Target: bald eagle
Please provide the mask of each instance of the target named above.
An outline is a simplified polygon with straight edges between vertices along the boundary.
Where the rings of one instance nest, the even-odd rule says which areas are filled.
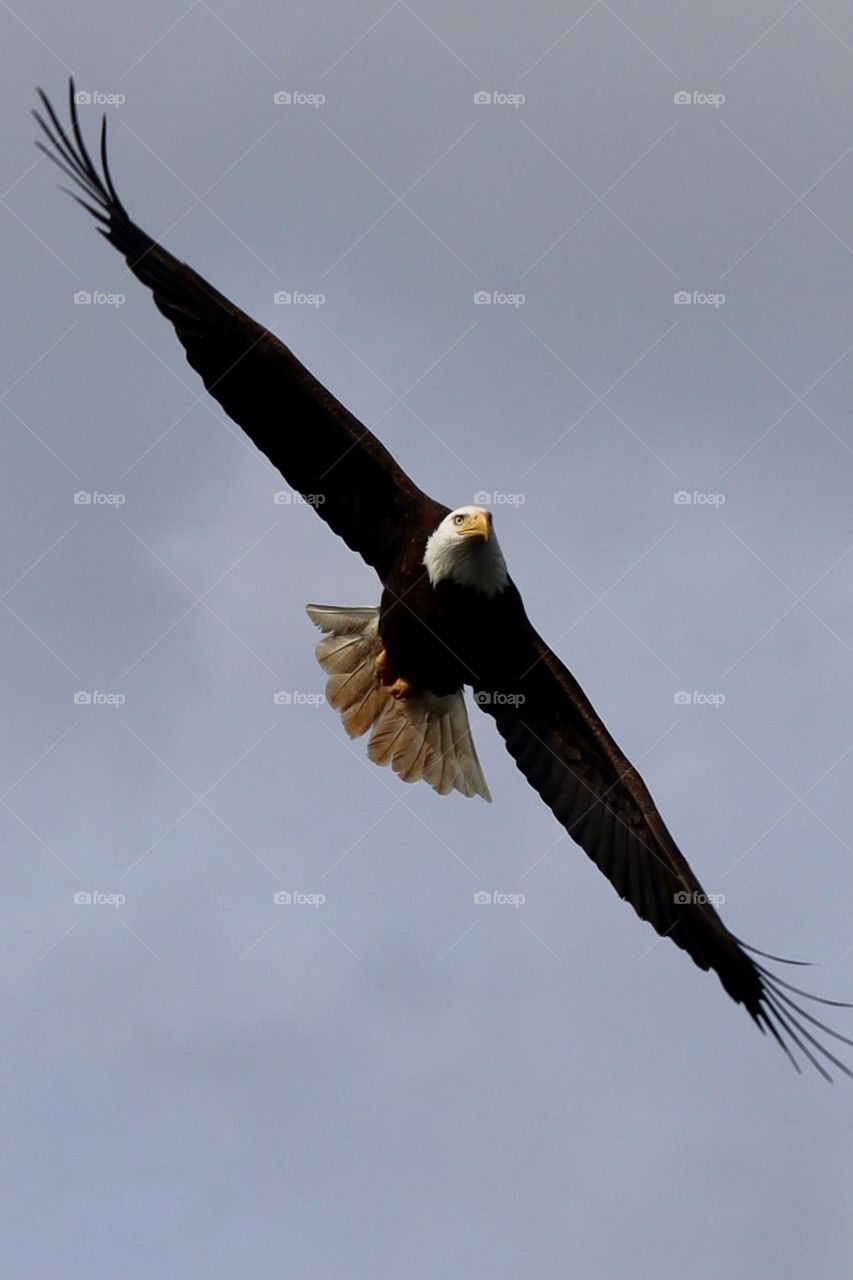
[[[619,748],[573,676],[532,627],[505,563],[489,511],[468,505],[451,510],[419,490],[377,438],[310,374],[285,345],[132,222],[115,189],[107,159],[105,119],[101,126],[99,167],[92,161],[77,117],[73,80],[69,90],[70,129],[64,126],[47,97],[39,90],[46,116],[33,112],[48,141],[36,144],[86,196],[69,192],[94,218],[171,324],[206,389],[338,535],[376,571],[382,590],[376,607],[307,606],[310,618],[324,634],[316,652],[328,676],[328,697],[351,736],[369,733],[368,755],[409,782],[423,779],[438,791],[490,798],[470,732],[463,690],[491,717],[518,767],[567,831],[644,921],[682,948],[701,969],[715,971],[728,995],[744,1006],[762,1032],[770,1032],[799,1072],[796,1049],[828,1080],[827,1062],[853,1078],[853,1073],[813,1032],[853,1044],[792,999],[792,994],[836,1006],[777,977],[754,957],[781,960],[742,943],[725,925],[675,843],[640,776]]]

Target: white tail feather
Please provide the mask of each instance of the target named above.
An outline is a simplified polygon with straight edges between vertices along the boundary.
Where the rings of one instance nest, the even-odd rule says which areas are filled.
[[[352,738],[371,730],[367,754],[374,763],[390,766],[403,781],[414,782],[422,778],[442,795],[455,789],[467,796],[479,795],[488,801],[491,797],[473,744],[463,691],[440,697],[427,692],[402,700],[393,699],[379,679],[375,663],[382,646],[378,633],[379,609],[375,607],[341,607],[310,605],[305,607],[313,623],[325,633],[316,650],[318,660],[328,675],[326,694],[329,703],[340,713],[343,725]]]

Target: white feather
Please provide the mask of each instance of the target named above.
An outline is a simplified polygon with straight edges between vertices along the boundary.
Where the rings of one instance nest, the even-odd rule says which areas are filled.
[[[312,621],[326,634],[317,647],[317,658],[329,676],[325,693],[330,704],[340,713],[345,729],[352,738],[370,731],[367,755],[377,764],[390,766],[403,781],[414,782],[423,779],[442,795],[455,789],[465,796],[479,795],[490,802],[491,798],[471,736],[463,692],[440,697],[427,692],[399,701],[391,697],[378,678],[374,662],[382,647],[378,632],[379,609],[368,607],[350,608],[309,605],[307,611]]]
[[[461,515],[472,515],[481,509],[474,507],[460,507],[446,516],[427,540],[423,561],[432,586],[447,579],[491,597],[503,591],[508,582],[508,571],[497,540],[493,531],[487,540],[466,536],[460,533],[454,523],[454,518]]]

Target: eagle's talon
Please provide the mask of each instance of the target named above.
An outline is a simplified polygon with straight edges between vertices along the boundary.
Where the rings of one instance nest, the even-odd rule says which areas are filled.
[[[402,677],[398,677],[386,688],[389,695],[397,700],[403,700],[411,698],[415,692],[414,686],[409,681]]]
[[[374,663],[374,667],[380,682],[386,689],[389,695],[397,700],[403,700],[412,697],[415,692],[414,686],[406,679],[395,674],[390,667],[387,650],[383,647],[376,656]]]

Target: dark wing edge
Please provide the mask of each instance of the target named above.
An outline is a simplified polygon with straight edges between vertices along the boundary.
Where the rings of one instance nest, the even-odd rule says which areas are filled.
[[[100,131],[100,170],[90,157],[79,122],[73,78],[69,83],[70,130],[64,126],[44,91],[37,90],[47,116],[32,112],[50,144],[35,143],[85,195],[63,188],[99,222],[98,230],[124,257],[134,275],[152,291],[155,304],[174,327],[191,366],[201,375],[207,390],[280,471],[287,482],[308,501],[352,550],[356,551],[384,578],[396,556],[407,523],[429,519],[435,526],[448,510],[423,494],[399,466],[386,448],[306,369],[279,339],[244,313],[193,270],[166,251],[130,219],[116,191],[108,163],[105,116]]]
[[[853,1041],[812,1015],[792,995],[827,1006],[851,1008],[852,1004],[818,997],[783,980],[754,959],[754,955],[796,964],[749,947],[728,930],[668,831],[642,778],[618,747],[578,683],[523,616],[524,637],[513,648],[514,671],[494,689],[476,688],[475,699],[492,718],[517,766],[564,827],[640,917],[687,952],[701,969],[715,971],[729,996],[745,1007],[762,1032],[772,1034],[798,1073],[802,1072],[795,1049],[828,1081],[834,1079],[826,1063],[853,1079],[853,1070],[840,1060],[813,1031],[853,1047]]]

